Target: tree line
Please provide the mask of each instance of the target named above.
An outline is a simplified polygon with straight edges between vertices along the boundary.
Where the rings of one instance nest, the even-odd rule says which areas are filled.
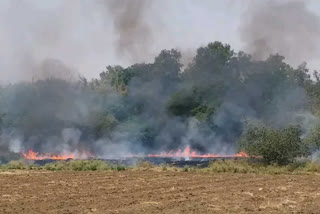
[[[161,51],[152,63],[140,63],[126,67],[118,66],[107,66],[97,79],[89,80],[82,78],[76,81],[67,81],[50,77],[32,82],[23,82],[1,86],[0,92],[0,109],[1,147],[6,151],[14,151],[14,139],[21,140],[23,149],[32,148],[41,151],[61,151],[76,148],[88,148],[98,154],[112,153],[112,148],[118,147],[133,152],[148,152],[177,149],[187,145],[200,152],[234,152],[238,149],[247,151],[251,155],[263,155],[268,163],[286,164],[298,157],[309,155],[319,147],[320,131],[317,123],[320,110],[320,75],[316,71],[311,75],[305,62],[295,68],[286,63],[284,57],[278,54],[270,55],[266,60],[255,60],[247,53],[234,51],[228,44],[214,42],[197,49],[196,55],[188,65],[181,65],[181,53],[174,49]]]

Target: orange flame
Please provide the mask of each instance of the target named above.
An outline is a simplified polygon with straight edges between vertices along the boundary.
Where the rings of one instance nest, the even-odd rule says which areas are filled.
[[[151,157],[161,157],[180,158],[215,158],[232,157],[238,157],[242,158],[245,157],[249,157],[249,155],[248,154],[244,152],[240,152],[236,154],[230,155],[212,154],[199,154],[196,152],[191,150],[189,146],[187,146],[183,151],[179,149],[177,152],[171,151],[167,153],[163,152],[159,154],[150,154],[146,156]]]
[[[32,160],[43,160],[47,159],[58,160],[77,159],[80,159],[93,157],[95,156],[88,152],[74,153],[66,153],[54,155],[54,154],[47,153],[43,154],[39,154],[39,152],[35,152],[32,150],[27,151],[29,152],[23,152],[22,155],[25,159]]]
[[[204,154],[200,154],[195,151],[192,151],[190,147],[188,146],[183,150],[179,149],[178,151],[161,152],[160,154],[148,154],[147,157],[159,157],[180,158],[223,158],[227,157],[242,158],[250,157],[247,153],[243,152],[240,152],[236,154],[231,155],[211,154],[213,153]],[[47,159],[56,160],[79,159],[81,159],[94,158],[95,156],[91,153],[86,151],[70,153],[66,153],[54,155],[49,153],[41,154],[32,150],[27,151],[29,152],[23,152],[22,155],[25,159],[32,160],[43,160]],[[134,155],[130,155],[127,157],[137,157]]]

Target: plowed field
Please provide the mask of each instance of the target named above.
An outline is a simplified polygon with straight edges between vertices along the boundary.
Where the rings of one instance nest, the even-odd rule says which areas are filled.
[[[212,174],[196,172],[159,172],[149,170],[145,171],[99,172],[44,172],[30,171],[0,172],[0,213],[136,213],[198,213],[320,213],[320,176],[316,175],[266,175],[244,174]]]

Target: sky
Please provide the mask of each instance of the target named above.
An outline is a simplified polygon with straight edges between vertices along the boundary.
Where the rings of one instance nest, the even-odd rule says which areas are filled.
[[[52,0],[48,1],[26,0],[0,0],[0,83],[23,81],[30,81],[42,74],[42,70],[46,70],[54,64],[54,70],[60,70],[62,75],[68,70],[90,79],[97,78],[107,65],[114,65],[119,64],[125,66],[138,62],[150,62],[163,49],[178,48],[184,55],[184,59],[188,60],[199,46],[203,46],[210,42],[217,41],[230,44],[232,48],[238,51],[244,49],[244,44],[239,35],[240,23],[254,0],[182,0],[178,1],[166,0],[152,0],[145,4],[142,11],[137,9],[143,18],[142,29],[146,30],[145,34],[139,34],[139,45],[134,46],[135,54],[129,54],[119,50],[118,41],[124,36],[115,28],[116,18],[113,8],[107,8],[113,0]],[[320,16],[320,2],[316,0],[310,0],[306,3],[309,10]],[[308,63],[313,68],[317,68],[317,56],[313,56]]]

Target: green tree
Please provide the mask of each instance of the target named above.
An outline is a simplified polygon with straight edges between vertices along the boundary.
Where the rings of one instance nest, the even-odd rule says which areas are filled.
[[[156,57],[154,62],[152,72],[155,78],[161,78],[165,81],[173,81],[175,82],[179,80],[181,71],[182,65],[180,62],[181,58],[181,53],[174,49],[170,49],[172,50],[162,50],[160,54]]]
[[[271,164],[275,163],[280,165],[284,165],[293,162],[296,158],[306,156],[308,153],[308,147],[300,138],[301,131],[299,127],[295,126],[289,126],[288,128],[280,129],[275,129],[255,126],[251,126],[244,132],[238,143],[240,150],[242,150],[253,156],[262,156],[266,163]]]
[[[223,67],[228,63],[234,54],[234,53],[233,49],[232,51],[230,45],[226,44],[225,45],[220,42],[215,41],[217,42],[211,43],[210,43],[205,47],[201,47],[197,50],[197,54],[194,59],[193,62],[188,69],[188,70],[193,71],[204,73],[205,72],[221,72]]]
[[[320,149],[320,124],[316,125],[311,131],[311,134],[304,139],[304,140],[308,146],[309,145],[312,149]]]
[[[91,86],[98,91],[105,93],[109,92],[110,91],[110,87],[117,92],[123,94],[127,93],[127,85],[130,80],[132,76],[132,73],[128,70],[127,70],[120,66],[107,66],[105,71],[101,73],[100,74],[100,80],[96,80],[92,82]]]

